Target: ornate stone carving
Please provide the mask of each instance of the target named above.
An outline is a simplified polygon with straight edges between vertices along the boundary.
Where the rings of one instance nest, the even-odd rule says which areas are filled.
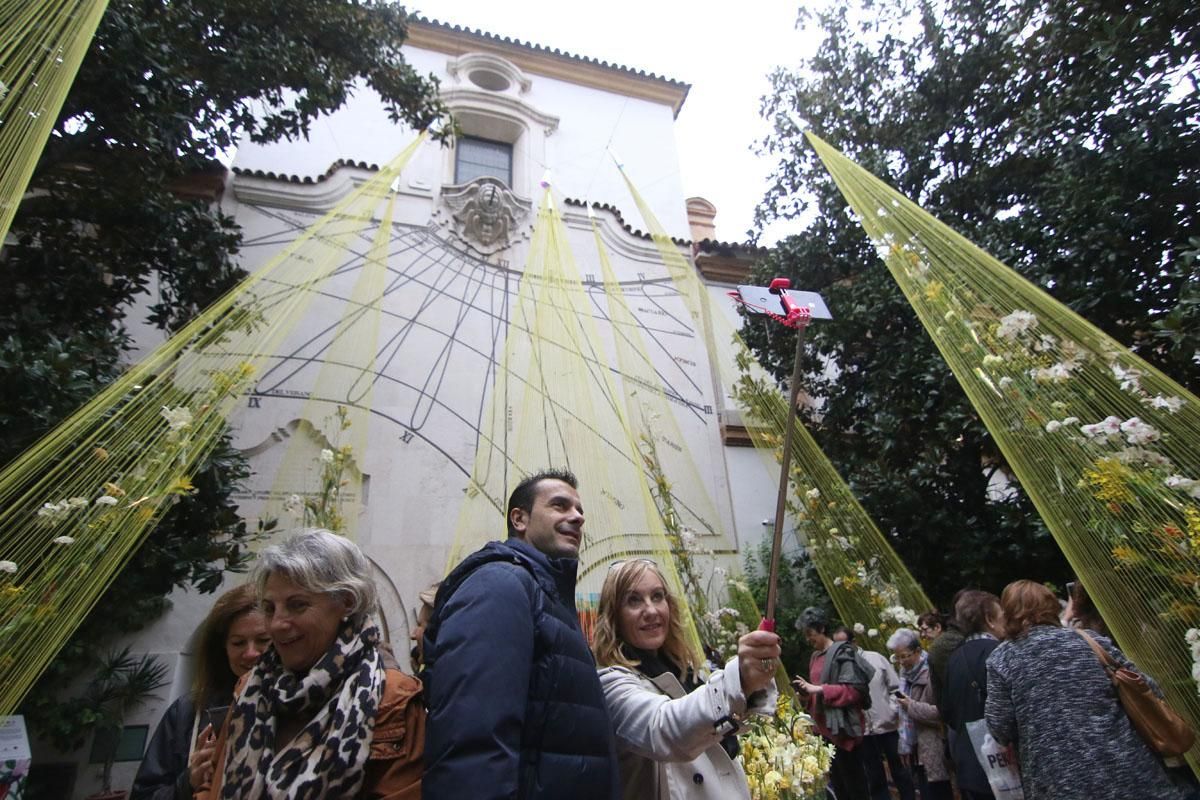
[[[484,255],[491,255],[509,247],[519,235],[519,229],[531,210],[531,204],[516,197],[500,180],[489,177],[480,177],[465,185],[445,188],[441,196],[442,202],[449,213],[450,233],[471,248]]]

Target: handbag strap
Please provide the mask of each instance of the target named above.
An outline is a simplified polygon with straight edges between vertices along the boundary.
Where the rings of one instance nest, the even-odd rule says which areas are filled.
[[[1084,630],[1077,628],[1072,629],[1086,641],[1097,656],[1111,681],[1115,683],[1116,679],[1114,674],[1120,667],[1104,649],[1088,634]]]

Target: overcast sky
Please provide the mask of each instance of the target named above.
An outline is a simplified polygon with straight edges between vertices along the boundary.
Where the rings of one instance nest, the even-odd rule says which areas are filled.
[[[797,4],[775,0],[746,0],[742,3],[684,2],[677,0],[609,0],[593,3],[540,0],[437,0],[424,5],[409,2],[408,9],[434,19],[651,72],[692,84],[676,126],[682,185],[687,196],[703,196],[717,207],[717,237],[724,241],[743,242],[752,223],[754,209],[764,192],[771,163],[752,154],[750,146],[768,130],[758,113],[760,98],[769,90],[768,74],[776,65],[795,66],[816,44],[794,26]],[[788,226],[774,226],[762,242],[766,245],[788,232]]]

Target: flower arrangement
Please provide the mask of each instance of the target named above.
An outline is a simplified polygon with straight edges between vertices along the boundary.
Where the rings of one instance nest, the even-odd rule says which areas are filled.
[[[993,310],[1001,301],[981,296],[973,287],[962,282],[954,292],[940,292],[935,300],[926,294],[908,292],[918,310],[1022,481],[1113,628],[1138,663],[1156,676],[1168,691],[1188,689],[1172,697],[1177,706],[1195,703],[1200,676],[1200,468],[1195,457],[1196,403],[1181,389],[1099,332],[1075,322],[1066,311],[1055,317],[1045,305],[1014,309],[1005,314]],[[922,247],[883,236],[876,244],[903,286],[920,289],[933,278]],[[1183,661],[1181,643],[1186,645],[1191,657]],[[973,386],[963,371],[978,380]]]
[[[756,800],[811,800],[824,797],[829,768],[836,749],[812,730],[812,720],[808,715],[795,711],[787,697],[781,697],[775,715],[771,717],[756,715],[745,723],[752,730],[740,736],[741,752],[739,758],[747,777],[752,797]]]
[[[15,643],[25,634],[36,632],[70,599],[58,591],[65,575],[86,580],[94,571],[94,566],[114,547],[125,546],[131,536],[155,523],[179,498],[196,492],[190,476],[198,452],[203,451],[223,428],[224,416],[218,409],[236,398],[253,377],[254,368],[246,362],[225,370],[211,372],[209,386],[188,393],[173,387],[162,394],[171,404],[147,408],[132,426],[138,425],[138,440],[133,448],[100,443],[86,453],[79,474],[85,476],[59,497],[43,501],[40,507],[30,508],[30,532],[37,541],[17,551],[27,555],[0,560],[0,666],[5,670],[17,662]]]
[[[348,444],[341,444],[342,434],[352,426],[347,409],[339,405],[333,414],[325,420],[325,429],[333,427],[334,437],[331,446],[321,450],[318,459],[320,471],[318,487],[314,492],[290,495],[283,504],[284,511],[297,519],[303,527],[315,526],[337,533],[345,533],[345,519],[343,515],[343,490],[349,483],[344,474],[352,461],[352,447]]]

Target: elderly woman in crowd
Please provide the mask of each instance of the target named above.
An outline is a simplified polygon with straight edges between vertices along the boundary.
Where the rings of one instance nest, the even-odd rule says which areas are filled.
[[[990,800],[993,796],[987,777],[980,764],[966,728],[967,723],[984,718],[987,689],[986,660],[999,644],[999,639],[1003,634],[1003,618],[999,598],[989,592],[970,590],[960,594],[953,613],[966,639],[949,657],[945,685],[939,697],[938,708],[947,726],[951,752],[960,793],[964,800]]]
[[[1093,800],[1097,798],[1138,798],[1142,800],[1176,800],[1185,796],[1171,784],[1159,758],[1143,741],[1120,706],[1110,680],[1097,655],[1076,630],[1060,626],[1058,601],[1049,588],[1025,579],[1006,586],[1001,596],[1006,638],[987,659],[986,723],[999,744],[1017,744],[1025,800]],[[1090,634],[1118,664],[1129,669],[1137,669],[1106,636]]]
[[[917,777],[922,800],[950,800],[954,797],[945,756],[945,739],[939,713],[934,701],[929,665],[929,657],[922,649],[919,636],[912,630],[901,628],[888,639],[887,646],[894,653],[896,662],[900,669],[901,689],[897,699],[901,709],[900,752],[907,755]]]
[[[735,762],[740,717],[752,712],[772,714],[775,707],[776,694],[773,681],[780,653],[779,639],[774,633],[755,631],[740,638],[737,655],[704,682],[698,681],[695,671],[704,660],[685,640],[680,609],[656,563],[646,558],[614,563],[602,588],[593,646],[606,702],[616,732],[623,796],[627,800],[680,800],[684,798],[750,798],[748,786],[741,766]]]
[[[417,698],[421,684],[398,670],[380,645],[379,629],[369,620],[378,600],[365,557],[354,543],[328,531],[311,529],[261,552],[252,575],[274,644],[246,678],[217,743],[218,765],[208,798],[244,798],[377,798],[417,800],[420,796],[425,715]]]
[[[194,677],[190,692],[178,698],[167,710],[157,728],[140,766],[130,794],[131,800],[187,800],[208,781],[215,758],[213,724],[219,725],[233,699],[235,683],[254,666],[270,644],[270,638],[252,586],[242,585],[227,591],[218,598],[196,633],[193,660]]]

